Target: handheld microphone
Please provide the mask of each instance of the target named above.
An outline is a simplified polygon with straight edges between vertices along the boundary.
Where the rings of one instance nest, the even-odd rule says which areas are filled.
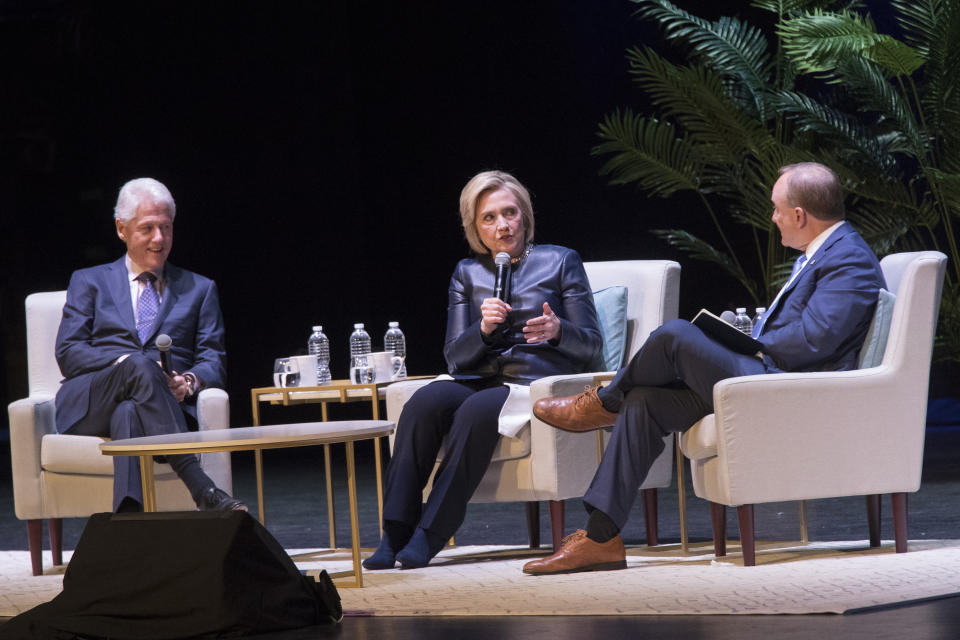
[[[733,312],[728,310],[724,310],[721,314],[720,318],[729,324],[734,325],[735,323],[736,316]]]
[[[511,260],[509,254],[505,252],[498,252],[495,257],[496,273],[494,289],[494,296],[504,302],[508,302],[510,292],[509,288],[510,284]]]
[[[173,376],[171,367],[169,351],[172,344],[172,339],[166,334],[160,334],[156,337],[155,343],[159,351],[162,369],[169,376]]]

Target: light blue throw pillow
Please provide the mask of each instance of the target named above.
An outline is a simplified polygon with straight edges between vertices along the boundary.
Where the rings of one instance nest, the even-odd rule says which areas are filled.
[[[593,371],[614,371],[620,368],[623,362],[627,336],[627,288],[623,286],[612,286],[593,292],[594,302],[598,315],[600,328],[603,338],[603,346],[600,354],[593,364]]]
[[[882,361],[890,327],[896,297],[893,293],[881,288],[879,292],[876,310],[859,355],[859,368],[868,368],[880,365]]]

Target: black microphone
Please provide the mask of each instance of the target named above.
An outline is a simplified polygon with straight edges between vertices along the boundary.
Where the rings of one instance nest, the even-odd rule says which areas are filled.
[[[494,289],[494,296],[504,302],[508,302],[509,295],[511,264],[511,259],[508,253],[504,252],[500,252],[495,255],[496,275]]]
[[[155,343],[159,351],[162,369],[169,376],[173,375],[170,363],[170,358],[169,351],[172,344],[172,339],[166,334],[161,334],[156,337]]]
[[[736,315],[732,311],[726,310],[721,313],[721,319],[729,324],[734,325],[735,323]]]

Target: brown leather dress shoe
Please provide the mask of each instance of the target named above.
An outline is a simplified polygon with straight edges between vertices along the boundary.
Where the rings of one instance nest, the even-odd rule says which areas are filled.
[[[619,535],[604,543],[598,543],[588,538],[585,530],[579,529],[562,540],[560,549],[551,556],[526,563],[523,568],[524,573],[535,575],[543,575],[578,572],[626,569],[625,548]]]
[[[564,430],[576,432],[586,432],[613,425],[618,415],[603,408],[597,393],[597,388],[594,387],[580,394],[572,396],[552,398],[542,398],[535,403],[533,410],[534,415],[547,424]]]

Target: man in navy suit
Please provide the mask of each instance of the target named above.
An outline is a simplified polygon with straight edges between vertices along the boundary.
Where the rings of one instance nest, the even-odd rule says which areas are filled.
[[[877,258],[856,231],[844,220],[843,191],[835,172],[815,162],[784,166],[772,191],[773,221],[780,230],[783,244],[802,252],[786,285],[771,304],[765,320],[754,331],[763,351],[755,354],[739,354],[717,343],[688,321],[672,320],[653,332],[625,368],[619,370],[609,386],[571,397],[542,399],[535,404],[534,413],[545,422],[561,429],[582,432],[614,425],[611,438],[584,501],[590,515],[586,530],[576,531],[554,555],[525,564],[524,573],[545,574],[625,568],[625,550],[619,534],[627,519],[639,487],[664,446],[662,440],[668,433],[684,431],[713,411],[712,395],[714,383],[729,377],[790,371],[845,370],[856,368],[858,354],[866,335],[884,279]]]
[[[204,388],[225,386],[224,328],[215,284],[209,279],[166,263],[172,246],[175,203],[168,189],[155,179],[143,178],[127,182],[120,191],[114,215],[117,233],[128,249],[124,256],[112,263],[79,270],[72,274],[56,342],[56,356],[64,379],[56,397],[56,422],[59,433],[104,436],[116,439],[196,430],[196,394]],[[243,504],[215,486],[194,455],[166,456],[201,510],[247,509]],[[114,510],[133,511],[142,509],[142,492],[138,460],[129,456],[115,456]],[[165,333],[173,339],[170,355],[171,376],[160,367],[156,337]]]

